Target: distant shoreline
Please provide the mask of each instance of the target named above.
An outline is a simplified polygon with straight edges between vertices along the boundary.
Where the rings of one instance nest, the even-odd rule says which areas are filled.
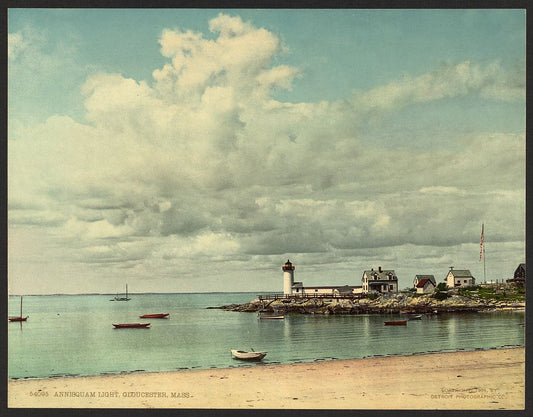
[[[242,367],[84,377],[8,380],[8,408],[248,408],[355,409],[525,409],[525,347],[496,349],[344,360],[265,366],[259,365]]]
[[[197,295],[208,294],[254,294],[256,295],[262,291],[230,292],[224,292],[219,291],[215,292],[128,292],[129,295],[192,295],[199,294]],[[65,293],[43,294],[9,294],[8,298],[9,297],[46,296],[108,296],[115,296],[116,292],[113,293]]]

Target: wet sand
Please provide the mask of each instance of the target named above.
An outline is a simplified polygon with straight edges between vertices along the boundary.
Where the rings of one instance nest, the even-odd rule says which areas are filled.
[[[428,354],[422,355],[319,362],[285,365],[253,365],[247,367],[155,373],[145,373],[105,376],[59,378],[24,380],[9,380],[8,385],[8,407],[49,408],[182,408],[355,409],[525,409],[525,352],[524,347],[498,350]]]

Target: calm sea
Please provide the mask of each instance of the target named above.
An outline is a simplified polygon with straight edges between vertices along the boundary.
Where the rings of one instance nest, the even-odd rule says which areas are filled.
[[[265,350],[268,354],[261,365],[424,353],[497,348],[509,346],[525,346],[524,312],[506,312],[425,316],[421,321],[410,321],[407,326],[384,326],[383,321],[397,316],[382,315],[336,316],[308,315],[288,315],[285,320],[258,320],[256,314],[234,312],[205,308],[233,303],[243,303],[254,299],[257,295],[248,293],[214,293],[210,294],[133,294],[128,302],[110,302],[110,295],[82,295],[24,296],[23,315],[30,315],[26,323],[8,323],[8,377],[13,378],[25,378],[73,375],[95,375],[142,371],[168,371],[189,369],[222,368],[252,365],[231,359],[230,349]],[[150,329],[114,329],[111,323],[138,322],[150,321]],[[139,320],[140,313],[170,313],[170,319]],[[19,315],[20,297],[9,297],[9,316]]]

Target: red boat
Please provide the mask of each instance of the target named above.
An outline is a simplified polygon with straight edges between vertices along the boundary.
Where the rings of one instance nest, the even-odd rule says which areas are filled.
[[[7,319],[11,322],[21,322],[26,321],[29,316],[23,317],[22,314],[22,302],[23,298],[21,295],[20,308],[20,316],[16,317],[11,317]]]
[[[169,313],[156,313],[154,314],[145,314],[138,317],[140,318],[167,318],[169,315]]]
[[[150,325],[150,323],[123,323],[119,324],[113,324],[113,325],[116,329],[127,328],[148,328]]]
[[[13,317],[7,319],[11,322],[19,322],[26,321],[29,316],[25,316],[27,317]]]
[[[397,321],[386,321],[385,320],[384,325],[388,326],[386,325],[406,326],[407,324],[407,320],[399,320]]]

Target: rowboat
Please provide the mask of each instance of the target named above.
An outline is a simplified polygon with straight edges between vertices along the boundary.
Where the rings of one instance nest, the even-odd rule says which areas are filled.
[[[408,320],[420,320],[422,319],[422,315],[416,315],[408,318],[410,319]]]
[[[248,361],[260,361],[266,356],[267,352],[256,352],[254,351],[250,352],[239,350],[231,350],[231,352],[234,358],[239,360]]]
[[[384,325],[388,326],[386,325],[406,326],[407,324],[407,320],[399,320],[397,321],[386,321],[385,320]]]
[[[19,322],[26,321],[29,316],[25,316],[27,317],[13,317],[7,319],[11,322]]]
[[[148,314],[140,315],[139,318],[167,318],[169,315],[169,313],[156,313],[154,314]]]
[[[269,319],[278,320],[286,318],[284,316],[284,315],[271,316],[267,315],[259,315],[259,317],[261,320],[265,320]]]
[[[20,316],[8,318],[8,321],[13,322],[21,322],[26,321],[29,316],[23,317],[22,314],[22,302],[23,298],[21,295],[20,306]]]
[[[127,328],[148,328],[150,325],[150,323],[122,323],[118,324],[113,324],[113,325],[116,329]]]

